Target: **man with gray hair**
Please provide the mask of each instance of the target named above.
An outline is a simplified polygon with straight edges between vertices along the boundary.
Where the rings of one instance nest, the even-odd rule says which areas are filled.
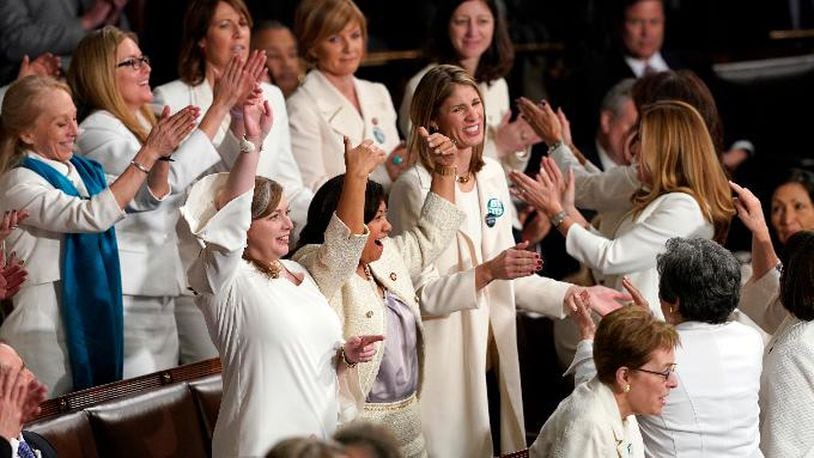
[[[596,167],[596,171],[605,170],[621,165],[630,165],[631,159],[629,152],[625,146],[628,134],[631,129],[637,123],[638,114],[632,98],[632,89],[636,80],[632,78],[627,78],[620,81],[611,88],[602,99],[599,112],[599,120],[593,145],[585,145],[582,151],[588,161]],[[590,165],[586,164],[586,168],[591,169]]]

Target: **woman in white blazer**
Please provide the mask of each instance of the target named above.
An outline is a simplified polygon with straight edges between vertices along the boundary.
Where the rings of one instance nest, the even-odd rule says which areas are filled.
[[[0,208],[25,210],[29,215],[6,239],[7,248],[26,261],[29,277],[13,300],[14,309],[0,327],[0,337],[18,350],[33,373],[48,386],[50,396],[121,379],[123,354],[121,283],[113,224],[125,218],[124,210],[139,211],[154,208],[169,191],[167,163],[157,159],[171,154],[182,138],[194,128],[194,110],[186,109],[176,116],[161,119],[140,148],[132,152],[126,169],[116,178],[106,177],[100,165],[72,153],[77,134],[76,111],[67,86],[50,78],[32,76],[12,84],[3,103],[3,135],[0,139]]]
[[[678,385],[668,397],[662,413],[657,416],[645,415],[638,418],[647,456],[670,457],[761,457],[758,402],[764,349],[761,335],[753,328],[729,319],[738,302],[741,275],[739,262],[727,249],[712,241],[700,238],[674,238],[667,242],[666,251],[658,257],[658,268],[661,275],[659,289],[662,310],[667,322],[674,325],[681,341],[675,352],[675,378]],[[597,374],[592,353],[595,324],[588,313],[575,314],[579,319],[582,338],[569,372],[573,371],[576,385],[586,382]],[[642,308],[650,308],[643,299],[638,299]],[[634,290],[630,281],[625,286]]]
[[[365,139],[372,139],[378,147],[390,154],[387,161],[372,174],[371,179],[381,184],[387,189],[400,172],[406,159],[396,126],[396,113],[389,93],[384,85],[354,78],[365,51],[367,37],[365,16],[351,0],[305,0],[300,3],[295,14],[295,30],[300,52],[305,60],[314,67],[306,76],[302,84],[287,100],[293,152],[301,171],[305,185],[315,190],[329,179],[345,172],[343,157],[343,136],[347,136],[354,145]]]
[[[723,242],[735,211],[727,178],[717,157],[712,141],[700,114],[691,105],[678,101],[660,101],[645,107],[641,113],[637,137],[638,180],[643,184],[631,197],[633,209],[626,213],[610,235],[605,235],[593,229],[574,206],[572,194],[562,194],[563,179],[553,160],[547,157],[537,180],[514,171],[510,177],[517,187],[517,195],[551,218],[552,224],[566,237],[566,249],[570,255],[591,267],[598,282],[622,290],[621,278],[626,275],[641,289],[657,317],[663,317],[658,302],[658,273],[656,267],[656,255],[664,251],[665,242],[671,237],[701,237]],[[562,141],[559,121],[549,105],[540,106],[522,98],[518,106],[533,126],[546,125],[554,127],[555,132],[538,132],[558,148],[567,148]],[[569,180],[569,189],[574,183]]]
[[[243,0],[197,0],[190,2],[184,20],[184,31],[178,67],[180,79],[158,87],[154,90],[156,104],[169,106],[174,110],[189,104],[208,111],[214,104],[214,88],[221,75],[225,74],[230,62],[236,57],[245,62],[249,60],[251,16]],[[292,155],[285,101],[280,90],[271,84],[260,83],[264,98],[268,101],[274,114],[274,125],[263,143],[261,161],[257,170],[258,175],[273,179],[283,185],[295,225],[291,240],[295,242],[299,229],[305,224],[307,209],[313,195],[310,189],[304,187],[300,170]],[[176,315],[178,320],[182,362],[190,362],[211,355],[211,347],[201,348],[196,343],[209,340],[203,322],[191,296],[187,294],[176,302]],[[231,112],[224,114],[213,140],[224,161],[216,170],[228,170],[240,150],[240,139],[233,134],[230,127],[233,116]],[[182,240],[182,260],[193,259],[199,254],[197,247]],[[237,109],[233,117],[239,118],[241,113]]]
[[[125,319],[125,355],[124,376],[129,378],[176,366],[179,361],[179,347],[175,313],[175,302],[186,290],[185,269],[182,264],[176,227],[180,215],[178,210],[189,185],[222,160],[212,142],[228,106],[237,98],[241,84],[254,85],[252,78],[239,79],[239,65],[235,61],[218,86],[214,103],[204,116],[199,126],[174,154],[170,169],[171,193],[156,210],[135,214],[116,225],[122,270]],[[99,162],[110,176],[118,176],[127,168],[129,159],[141,146],[148,130],[156,122],[150,106],[153,96],[149,86],[151,67],[139,48],[135,35],[109,26],[85,36],[75,51],[68,76],[75,98],[89,115],[80,123],[81,133],[77,139],[78,153]],[[210,340],[205,337],[196,343],[200,351],[199,359],[217,356]],[[253,65],[260,67],[262,61],[258,56]]]
[[[467,72],[458,66],[440,65],[430,70],[416,89],[411,116],[414,126],[426,126],[451,138],[457,144],[455,203],[467,216],[453,243],[438,257],[432,267],[414,279],[422,303],[466,303],[475,294],[476,309],[457,312],[425,310],[424,323],[427,352],[425,361],[426,381],[421,400],[422,420],[430,456],[490,457],[493,453],[489,420],[486,379],[486,370],[493,369],[499,382],[502,452],[526,448],[517,346],[515,305],[559,319],[565,316],[565,298],[577,291],[575,286],[533,275],[524,277],[512,260],[506,268],[494,269],[481,267],[507,257],[521,260],[526,243],[515,245],[507,209],[510,199],[505,174],[497,161],[482,157],[484,134],[484,111],[477,84]],[[396,235],[415,226],[425,197],[430,190],[430,150],[412,135],[409,149],[420,156],[421,163],[403,173],[391,189],[389,215]],[[593,292],[606,293],[604,287],[595,287]]]
[[[666,399],[679,384],[675,374],[676,367],[674,352],[680,337],[673,326],[657,319],[647,310],[641,307],[622,307],[603,318],[597,329],[593,354],[596,365],[596,376],[586,383],[579,384],[571,395],[562,402],[548,419],[529,450],[529,456],[535,458],[568,458],[573,457],[596,458],[616,457],[631,458],[644,458],[645,450],[636,415],[661,415]],[[578,297],[574,304],[582,305]]]
[[[433,20],[432,34],[425,53],[432,63],[415,74],[407,83],[399,112],[399,126],[404,135],[408,135],[411,129],[410,106],[417,85],[429,69],[438,64],[452,64],[462,66],[477,81],[484,100],[487,130],[483,156],[498,160],[506,170],[524,170],[530,157],[530,147],[541,140],[521,117],[509,123],[511,113],[509,91],[505,77],[511,69],[514,59],[514,52],[504,16],[500,14],[496,2],[492,0],[445,0],[440,2]]]

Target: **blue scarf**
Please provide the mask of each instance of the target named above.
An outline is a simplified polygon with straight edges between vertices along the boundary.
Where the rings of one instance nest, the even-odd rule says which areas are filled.
[[[64,323],[73,379],[73,389],[77,390],[122,379],[123,369],[123,313],[120,268],[115,230],[111,227],[103,233],[67,233],[63,234],[61,274],[61,311]],[[94,161],[73,155],[70,161],[77,170],[90,196],[96,195],[108,186],[101,165]],[[53,186],[68,195],[80,197],[76,188],[64,175],[42,161],[26,157],[22,162],[21,166],[31,170],[43,177]]]

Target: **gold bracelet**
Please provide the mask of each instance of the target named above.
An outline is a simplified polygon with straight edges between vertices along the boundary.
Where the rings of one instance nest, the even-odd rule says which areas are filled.
[[[433,173],[443,176],[457,176],[457,166],[437,166],[433,168]]]
[[[358,362],[350,362],[347,357],[343,344],[340,348],[340,356],[345,364],[348,368],[355,368],[358,364]]]

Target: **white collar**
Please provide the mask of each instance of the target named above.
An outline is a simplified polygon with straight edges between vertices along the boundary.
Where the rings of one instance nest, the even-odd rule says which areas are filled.
[[[70,162],[63,162],[49,159],[39,154],[29,150],[25,153],[29,157],[41,161],[55,169],[62,174],[68,177],[74,168]]]
[[[657,52],[648,59],[640,59],[627,55],[625,57],[625,61],[637,78],[644,76],[645,68],[648,64],[652,69],[659,72],[670,70],[670,69],[660,52]]]
[[[597,140],[596,145],[597,155],[600,162],[603,170],[606,171],[618,166],[609,155],[606,150],[602,147]]]

